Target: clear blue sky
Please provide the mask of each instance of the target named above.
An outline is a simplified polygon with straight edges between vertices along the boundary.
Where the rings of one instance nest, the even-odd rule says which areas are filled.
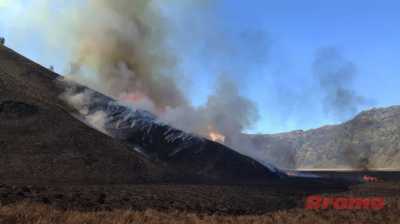
[[[174,37],[182,48],[177,47],[176,53],[183,58],[181,65],[185,72],[192,74],[194,86],[189,90],[190,96],[197,105],[203,103],[212,88],[214,74],[220,72],[227,73],[240,84],[242,94],[250,98],[257,103],[261,117],[258,123],[248,132],[258,132],[271,133],[296,129],[307,129],[342,121],[354,115],[353,113],[341,118],[329,116],[322,108],[323,103],[323,93],[317,88],[312,68],[317,51],[322,48],[335,48],[341,56],[355,65],[356,74],[349,88],[358,95],[368,99],[370,103],[359,106],[356,110],[400,104],[399,88],[400,84],[399,64],[400,54],[400,1],[344,0],[327,1],[313,0],[282,0],[270,1],[266,0],[234,1],[223,0],[217,3],[209,14],[193,13],[188,20],[203,23],[203,27],[195,31],[184,29],[178,30]],[[62,52],[55,56],[48,47],[46,41],[28,23],[24,28],[27,32],[21,32],[21,25],[24,9],[16,5],[35,4],[35,0],[24,0],[24,4],[11,2],[14,6],[3,7],[0,0],[0,36],[6,36],[7,45],[46,66],[54,65],[58,72],[62,73],[68,63],[67,59],[68,51]],[[219,53],[220,44],[213,45],[214,35],[208,32],[206,42],[202,35],[207,28],[203,21],[212,23],[212,31],[222,33],[224,47],[233,47],[226,53]],[[186,15],[170,15],[178,20],[184,19]],[[189,37],[184,33],[193,32]]]

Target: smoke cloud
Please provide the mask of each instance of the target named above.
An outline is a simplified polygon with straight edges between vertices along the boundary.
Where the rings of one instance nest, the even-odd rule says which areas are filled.
[[[257,120],[259,116],[257,109],[253,102],[246,98],[240,95],[239,90],[233,81],[220,76],[218,80],[217,85],[213,94],[209,96],[206,104],[197,108],[184,106],[175,108],[168,110],[160,116],[160,119],[181,129],[189,132],[198,133],[205,136],[210,132],[217,132],[223,134],[226,138],[225,144],[226,144],[241,150],[251,151],[254,148],[243,145],[243,141],[239,140],[243,130],[253,125]]]
[[[186,92],[180,85],[184,75],[179,68],[180,59],[169,43],[172,32],[178,29],[177,25],[163,14],[163,7],[174,7],[175,1],[171,1],[169,5],[156,0],[142,0],[134,1],[122,0],[116,1],[92,0],[82,7],[74,10],[73,22],[65,22],[68,33],[65,39],[72,50],[72,56],[71,67],[66,78],[86,85],[118,100],[134,109],[142,109],[152,112],[162,121],[183,130],[208,137],[210,133],[217,133],[224,136],[226,144],[247,154],[253,149],[244,144],[245,140],[240,141],[242,132],[253,125],[258,119],[257,108],[253,102],[240,94],[240,90],[234,81],[226,75],[216,76],[215,86],[204,104],[196,107],[192,105]],[[104,124],[107,118],[107,113],[100,111],[89,113],[86,105],[90,105],[91,96],[89,92],[75,94],[73,90],[68,90],[62,97],[75,107],[85,118],[86,123],[104,132]],[[235,48],[235,41],[232,37],[230,43],[225,43],[223,48],[217,53],[213,51],[202,52],[216,58],[226,58],[233,51],[240,56],[239,48]],[[180,8],[189,11],[196,6],[196,11],[201,10],[209,11],[213,3],[206,1],[192,0],[187,2]],[[205,37],[203,43],[213,46],[222,40],[211,34],[214,28],[208,26],[209,32],[197,38]],[[252,59],[261,57],[260,51],[253,57],[249,48],[244,48],[247,53],[242,55]],[[262,38],[261,34],[253,35],[249,32],[242,38],[253,39]],[[245,71],[240,64],[240,69],[236,66],[220,70],[239,71]],[[204,31],[201,27],[209,24],[198,24],[197,28]],[[221,37],[227,35],[220,29]],[[185,24],[188,30],[191,24]],[[230,52],[224,53],[223,49]]]
[[[262,149],[241,133],[257,122],[259,115],[256,105],[251,100],[241,95],[241,90],[230,77],[237,77],[243,85],[246,80],[246,73],[253,69],[260,69],[257,65],[266,63],[270,41],[263,31],[243,30],[238,31],[231,27],[222,27],[212,9],[215,5],[215,1],[199,0],[171,1],[153,0],[92,0],[82,1],[72,0],[61,7],[49,0],[38,0],[32,5],[16,8],[24,14],[24,24],[36,23],[39,28],[34,33],[43,33],[48,43],[58,49],[69,49],[71,68],[65,74],[67,78],[79,82],[129,105],[134,109],[142,109],[152,112],[161,120],[183,130],[206,136],[211,132],[217,132],[225,136],[225,144],[256,158],[263,158]],[[320,106],[332,117],[341,121],[354,114],[369,101],[352,88],[357,72],[356,66],[344,57],[334,48],[325,48],[319,50],[312,66],[313,76],[312,85],[316,84],[321,89],[323,101],[315,98],[321,93],[311,88],[293,91],[290,87],[276,85],[278,94],[276,107],[286,107],[281,110],[273,108],[286,119],[292,115],[305,121],[310,120],[310,113],[317,114]],[[182,88],[182,83],[193,74],[184,74],[180,68],[184,54],[174,48],[177,44],[184,48],[191,48],[183,53],[199,54],[201,59],[209,63],[203,65],[211,67],[217,77],[215,87],[202,105],[194,106],[187,94],[189,87]],[[107,114],[101,110],[90,114],[87,107],[91,100],[91,92],[77,93],[69,89],[62,97],[68,102],[76,107],[87,123],[105,133],[104,126]],[[288,156],[288,161],[295,163],[292,152],[280,151],[274,154],[278,157]],[[185,15],[172,18],[163,13],[168,10]],[[0,7],[11,3],[9,1],[0,1]],[[284,77],[281,81],[286,83],[288,78]],[[25,25],[22,29],[31,30]],[[232,37],[232,31],[238,32]]]
[[[87,7],[79,15],[79,26],[73,28],[77,44],[74,54],[76,59],[75,66],[83,66],[93,71],[96,75],[96,89],[116,98],[135,93],[139,93],[151,100],[158,109],[163,110],[168,106],[175,107],[186,103],[184,96],[179,90],[176,83],[175,61],[173,55],[169,55],[164,42],[168,32],[162,18],[150,0],[128,1],[101,1],[89,1]],[[79,80],[79,74],[71,74],[77,76]]]
[[[313,65],[313,74],[322,91],[323,97],[323,108],[330,116],[342,120],[351,116],[358,112],[360,107],[368,104],[368,100],[356,92],[353,88],[353,82],[357,74],[356,66],[350,61],[342,57],[338,51],[334,48],[324,48],[318,50]]]
[[[63,79],[59,80],[68,84],[68,87],[64,93],[60,97],[75,108],[78,112],[83,117],[82,121],[86,123],[92,127],[106,134],[108,134],[105,127],[107,117],[107,113],[100,111],[90,112],[89,107],[91,104],[91,100],[93,96],[93,91],[89,90],[85,90],[81,92],[78,92],[75,87],[77,86],[69,80]],[[81,116],[79,116],[78,119],[81,119]]]

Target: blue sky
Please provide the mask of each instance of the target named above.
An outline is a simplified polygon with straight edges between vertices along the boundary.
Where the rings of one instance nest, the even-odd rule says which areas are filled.
[[[349,118],[355,114],[347,114],[343,117],[333,117],[323,110],[323,93],[317,88],[312,68],[318,49],[334,48],[340,56],[353,63],[356,68],[356,73],[349,87],[353,91],[364,98],[368,99],[370,103],[359,106],[356,110],[400,104],[400,95],[398,89],[400,82],[398,63],[400,56],[400,2],[396,1],[347,0],[323,1],[312,0],[292,1],[288,0],[272,1],[251,0],[247,1],[232,1],[224,0],[217,3],[207,12],[176,15],[171,11],[170,17],[180,21],[187,20],[193,27],[189,31],[182,21],[182,29],[178,28],[172,37],[175,41],[175,52],[181,59],[181,68],[193,78],[191,88],[187,90],[194,104],[202,104],[211,90],[216,72],[227,74],[237,81],[240,87],[241,93],[256,102],[260,113],[260,120],[249,132],[273,133],[297,129],[307,129],[340,122]],[[60,50],[55,56],[54,48],[50,48],[44,37],[22,17],[29,4],[35,5],[35,0],[9,1],[8,7],[0,6],[0,36],[6,37],[7,45],[25,55],[46,66],[54,65],[57,72],[63,73],[68,63],[68,50]],[[215,38],[223,38],[222,42],[215,42]],[[220,48],[229,49],[221,54]],[[199,28],[193,26],[199,23]]]

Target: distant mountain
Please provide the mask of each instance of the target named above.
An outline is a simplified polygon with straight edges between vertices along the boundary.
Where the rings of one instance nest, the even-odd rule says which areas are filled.
[[[279,167],[284,168],[346,168],[369,169],[379,168],[400,169],[400,106],[394,106],[388,108],[374,109],[360,113],[354,119],[339,125],[333,125],[307,131],[297,131],[286,133],[267,135],[251,135],[247,136],[257,149],[258,153],[263,159],[267,159]]]
[[[85,124],[85,117],[79,114],[77,110],[61,99],[61,95],[71,88],[71,83],[57,81],[61,77],[3,46],[0,46],[0,180],[4,182],[55,183],[78,183],[82,184],[99,183],[145,183],[154,182],[239,184],[258,183],[267,183],[281,175],[277,170],[273,170],[246,156],[240,154],[225,146],[173,128],[157,121],[156,117],[145,111],[134,111],[110,98],[78,84],[74,84],[74,91],[90,91],[93,95],[87,109],[89,114],[100,111],[105,114],[104,134]]]

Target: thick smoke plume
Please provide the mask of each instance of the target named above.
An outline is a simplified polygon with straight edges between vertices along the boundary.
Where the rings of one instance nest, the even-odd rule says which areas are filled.
[[[135,109],[145,109],[158,116],[160,120],[183,130],[209,137],[210,133],[222,135],[225,143],[238,149],[244,149],[243,153],[248,153],[248,145],[243,145],[243,141],[238,140],[242,132],[256,122],[258,116],[257,109],[252,101],[240,95],[239,89],[234,82],[225,76],[220,75],[216,80],[215,88],[209,96],[205,104],[197,107],[193,106],[179,84],[182,77],[177,66],[179,62],[168,44],[169,37],[172,26],[167,19],[163,17],[161,2],[148,0],[131,1],[125,0],[113,1],[99,0],[88,1],[85,7],[75,14],[76,26],[72,26],[70,30],[73,42],[73,55],[74,60],[67,78],[87,85],[92,88],[123,102]],[[82,101],[90,100],[90,94],[81,94],[66,93],[63,97],[78,109],[80,113],[86,116],[86,122],[102,131],[106,115],[100,111],[94,114],[88,114]],[[197,6],[209,3],[201,1],[187,1],[184,9],[189,9],[190,3]]]
[[[161,120],[165,121],[183,130],[204,135],[214,132],[220,133],[225,136],[224,143],[240,150],[245,150],[244,153],[249,153],[253,148],[248,145],[244,145],[245,141],[240,141],[242,133],[242,131],[256,122],[258,118],[258,111],[254,104],[249,100],[241,96],[240,96],[238,88],[232,81],[226,79],[221,76],[215,88],[215,92],[209,96],[206,104],[196,108],[189,106],[184,106],[171,109],[168,110],[160,116]]]
[[[351,62],[342,57],[335,48],[324,48],[318,50],[313,65],[313,73],[322,91],[324,99],[323,107],[326,112],[330,115],[341,120],[348,118],[358,112],[360,107],[366,105],[367,101],[364,97],[360,95],[354,90],[352,85],[357,73],[356,66]]]
[[[152,2],[148,0],[130,1],[113,1],[97,0],[88,2],[88,6],[79,15],[79,27],[74,27],[77,47],[74,52],[76,56],[75,66],[84,66],[96,74],[94,87],[108,95],[118,98],[131,95],[138,98],[147,97],[157,109],[164,110],[168,107],[174,107],[186,104],[184,96],[179,90],[176,84],[175,58],[169,54],[164,42],[167,35],[167,28]]]
[[[54,52],[70,50],[71,68],[66,74],[67,78],[88,86],[120,101],[135,109],[142,109],[150,111],[163,121],[183,130],[207,136],[211,133],[223,134],[224,143],[244,153],[256,158],[267,158],[262,153],[265,148],[260,144],[255,143],[241,133],[257,121],[258,113],[254,103],[241,95],[238,86],[224,74],[217,79],[215,87],[203,105],[194,107],[182,85],[193,74],[184,74],[180,71],[181,57],[185,57],[187,52],[197,55],[203,60],[207,62],[204,66],[215,71],[216,75],[231,73],[244,84],[248,72],[254,69],[262,75],[260,64],[265,64],[265,52],[270,50],[270,42],[263,32],[249,32],[241,28],[237,31],[237,24],[231,27],[218,27],[223,23],[210,10],[215,1],[203,0],[165,0],[90,0],[82,1],[76,0],[60,3],[48,0],[37,0],[30,4],[20,2],[17,10],[25,15],[22,19],[24,26],[20,29],[31,31],[30,26],[37,25],[35,32],[45,36],[46,43],[54,47]],[[343,57],[334,48],[326,48],[318,51],[312,67],[314,78],[311,87],[316,83],[322,92],[324,111],[335,119],[342,121],[355,113],[366,103],[366,99],[358,94],[353,88],[353,82],[357,74],[354,64]],[[319,91],[310,88],[295,90],[291,87],[275,85],[285,98],[276,97],[279,102],[274,108],[286,122],[291,115],[300,118],[301,122],[313,120],[310,115],[319,113],[320,104]],[[87,106],[91,101],[91,92],[78,93],[68,90],[62,97],[75,106],[89,124],[101,131],[105,132],[104,125],[108,115],[103,111],[89,112]],[[272,150],[267,159],[289,157],[285,160],[295,164],[292,151],[278,149],[277,153]],[[174,15],[165,15],[165,8],[169,8]],[[181,48],[175,50],[171,40]],[[237,32],[241,39],[231,34],[232,31]],[[289,83],[286,76],[281,82]],[[185,50],[194,46],[195,49]],[[283,104],[284,109],[279,111]],[[203,65],[203,61],[198,62]]]

